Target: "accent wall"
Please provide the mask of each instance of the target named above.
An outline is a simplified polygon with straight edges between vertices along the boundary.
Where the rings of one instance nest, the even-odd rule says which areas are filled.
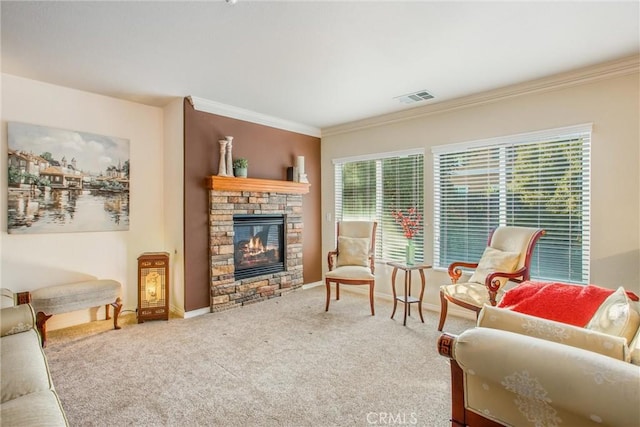
[[[189,101],[184,99],[184,251],[185,309],[190,312],[210,305],[209,286],[209,259],[208,224],[209,212],[208,192],[205,182],[206,176],[217,175],[220,154],[218,141],[226,136],[233,136],[233,158],[243,157],[249,159],[248,177],[286,181],[286,168],[294,165],[296,156],[305,156],[305,169],[311,186],[309,193],[303,196],[303,265],[304,283],[316,282],[322,279],[322,256],[320,251],[321,229],[320,209],[321,193],[320,155],[320,139],[315,137],[223,116],[195,110]]]

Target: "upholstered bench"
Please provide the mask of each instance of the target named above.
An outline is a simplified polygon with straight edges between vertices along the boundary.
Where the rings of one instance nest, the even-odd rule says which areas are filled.
[[[36,314],[37,327],[40,333],[43,347],[46,347],[46,321],[53,315],[105,305],[106,311],[106,319],[110,319],[110,306],[114,306],[114,329],[120,329],[118,322],[118,317],[122,308],[122,304],[120,296],[121,290],[121,284],[114,280],[93,280],[82,282],[51,286],[38,289],[30,293],[30,302]]]

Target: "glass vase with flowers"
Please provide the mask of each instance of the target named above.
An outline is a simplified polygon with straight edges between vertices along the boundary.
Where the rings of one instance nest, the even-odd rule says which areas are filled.
[[[415,247],[413,239],[421,229],[422,216],[414,206],[405,212],[398,210],[392,211],[392,216],[397,224],[399,224],[402,228],[404,236],[407,238],[407,244],[405,252],[405,261],[407,265],[413,265],[415,262]]]

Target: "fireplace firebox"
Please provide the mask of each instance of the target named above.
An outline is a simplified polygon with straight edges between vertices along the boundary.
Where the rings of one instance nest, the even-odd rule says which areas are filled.
[[[239,280],[266,274],[270,274],[285,271],[286,240],[284,236],[285,230],[285,215],[258,215],[238,214],[233,216],[234,226],[234,251],[235,279]]]

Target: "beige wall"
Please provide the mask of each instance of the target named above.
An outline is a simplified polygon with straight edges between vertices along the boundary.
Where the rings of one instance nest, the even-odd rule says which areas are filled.
[[[166,249],[170,254],[170,311],[185,316],[184,256],[183,218],[184,200],[183,192],[184,182],[183,174],[184,154],[183,147],[184,123],[183,98],[177,98],[163,108],[164,118],[164,155],[163,174],[164,202],[163,206],[164,216]]]
[[[31,235],[7,235],[6,214],[0,215],[0,286],[20,291],[96,277],[117,279],[123,283],[125,309],[136,309],[137,259],[141,252],[164,250],[172,254],[172,311],[184,312],[182,211],[183,207],[183,101],[180,97],[162,109],[2,74],[2,149],[6,151],[6,122],[17,121],[121,137],[130,139],[132,173],[130,230],[126,232],[76,233]],[[620,284],[640,293],[640,192],[639,77],[637,73],[569,87],[504,98],[500,100],[363,129],[333,134],[322,138],[322,265],[326,267],[324,254],[335,246],[333,218],[327,220],[327,214],[333,215],[333,158],[419,147],[425,147],[425,212],[432,212],[432,146],[584,123],[593,123],[592,174],[592,247],[591,282],[613,288]],[[47,323],[51,330],[103,316],[101,309],[56,316]],[[438,307],[437,285],[447,280],[444,272],[429,272],[427,304]],[[378,269],[377,291],[383,296],[390,295],[390,269],[381,265]],[[425,251],[428,262],[432,259],[432,219],[427,219]],[[0,194],[0,210],[6,213],[6,190]],[[0,188],[6,188],[6,172],[0,175]],[[1,156],[0,168],[6,171],[6,156]]]
[[[524,95],[506,97],[493,101],[389,123],[348,131],[346,127],[322,138],[323,200],[323,253],[335,246],[333,220],[327,220],[327,214],[334,215],[332,159],[348,156],[421,147],[425,147],[425,213],[433,212],[433,159],[430,148],[435,146],[593,122],[592,145],[592,201],[591,282],[611,289],[621,285],[640,294],[640,192],[639,77],[636,73],[603,79],[593,82],[542,90]],[[434,271],[428,274],[426,301],[432,307],[439,306],[438,285],[447,282],[446,272]],[[390,271],[385,265],[377,269],[376,290],[382,294],[390,294]],[[427,214],[425,249],[426,262],[431,262],[433,254],[432,241],[432,214]]]
[[[165,247],[163,224],[163,109],[143,105],[3,74],[2,79],[2,150],[7,151],[7,122],[15,121],[126,138],[130,140],[131,186],[130,201],[130,231],[110,232],[38,234],[31,235],[7,234],[6,166],[7,156],[0,156],[2,164],[0,177],[1,197],[1,285],[16,292],[36,289],[45,286],[97,278],[108,278],[120,281],[123,285],[124,310],[135,310],[137,303],[137,258],[142,252],[172,250]],[[95,309],[55,316],[46,324],[50,330],[103,316],[104,308],[100,308],[99,313]]]

